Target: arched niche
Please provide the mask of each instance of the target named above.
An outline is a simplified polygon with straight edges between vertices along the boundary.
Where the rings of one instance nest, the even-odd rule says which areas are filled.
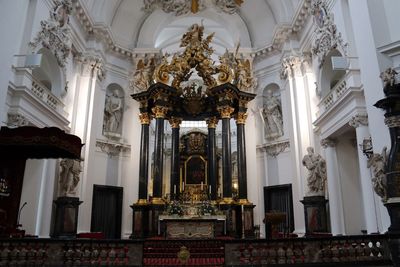
[[[282,108],[281,101],[280,89],[278,85],[274,83],[271,83],[264,88],[262,94],[263,103],[262,104],[263,108],[262,109],[262,116],[264,124],[264,136],[266,140],[271,141],[275,140],[284,135],[283,124]]]
[[[342,57],[342,53],[339,51],[335,49],[334,49],[328,53],[324,60],[324,62],[321,69],[320,84],[321,88],[320,90],[320,94],[322,98],[329,94],[332,88],[334,88],[337,83],[345,76],[346,72],[345,70],[333,70],[332,65],[332,57]]]
[[[63,96],[64,92],[64,86],[65,82],[64,80],[62,68],[58,64],[56,57],[51,53],[51,51],[45,48],[41,48],[37,53],[42,55],[40,66],[32,70],[32,75],[35,81],[44,87],[48,89],[51,93],[57,97]]]
[[[121,86],[115,83],[107,85],[106,92],[104,110],[103,133],[106,137],[111,138],[115,138],[120,139],[122,132],[122,126],[124,107],[124,101],[125,95],[124,91]]]

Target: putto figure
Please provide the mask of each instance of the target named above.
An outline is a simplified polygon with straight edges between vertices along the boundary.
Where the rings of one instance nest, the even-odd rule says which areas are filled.
[[[321,155],[314,153],[314,149],[308,146],[307,151],[308,154],[303,157],[302,164],[306,167],[308,171],[307,180],[308,189],[307,196],[320,196],[325,194],[325,186],[327,178],[326,169],[326,162]]]

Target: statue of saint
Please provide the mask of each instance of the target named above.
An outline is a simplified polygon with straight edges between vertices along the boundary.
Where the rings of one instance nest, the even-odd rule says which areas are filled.
[[[121,124],[123,108],[123,103],[122,99],[118,96],[118,94],[116,90],[114,90],[111,95],[106,95],[105,111],[104,132],[118,133],[120,124]]]
[[[307,155],[303,156],[302,164],[307,168],[308,172],[307,179],[308,191],[307,196],[317,196],[324,195],[325,191],[325,185],[327,177],[326,170],[326,162],[321,155],[314,153],[314,149],[311,147],[307,147]]]
[[[283,123],[281,105],[279,100],[274,96],[272,90],[267,91],[266,101],[263,106],[262,113],[262,117],[264,121],[265,127],[265,134],[267,139],[275,139],[283,135]]]
[[[81,169],[80,161],[79,160],[69,159],[63,159],[60,163],[61,168],[60,177],[59,184],[60,182],[60,196],[74,196],[76,193],[77,186],[80,180],[79,176],[82,170]]]
[[[367,165],[368,168],[372,168],[373,177],[372,178],[373,188],[377,195],[381,197],[384,200],[388,199],[387,198],[387,194],[385,185],[386,181],[386,168],[385,170],[387,158],[386,157],[386,152],[387,148],[385,147],[384,147],[381,154],[375,153],[372,156],[368,158]]]

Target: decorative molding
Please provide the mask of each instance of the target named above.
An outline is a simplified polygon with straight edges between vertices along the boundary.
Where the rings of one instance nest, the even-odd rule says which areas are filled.
[[[312,5],[310,10],[310,14],[314,16],[314,22],[316,25],[314,32],[316,37],[312,45],[312,53],[318,57],[319,63],[319,67],[321,68],[323,64],[328,53],[333,49],[339,48],[342,53],[347,54],[347,43],[344,42],[341,36],[341,33],[337,31],[337,27],[334,21],[333,13],[329,12],[327,6],[326,2],[322,0],[313,0]]]
[[[112,142],[98,139],[97,141],[96,139],[96,147],[100,148],[100,150],[104,153],[108,154],[109,157],[116,156],[122,153],[123,152],[127,154],[130,153],[131,149],[130,145],[119,143]]]
[[[283,152],[287,149],[290,148],[290,142],[288,141],[284,141],[282,142],[270,144],[266,144],[258,146],[257,145],[257,149],[264,151],[270,156],[276,158],[279,154]]]
[[[357,114],[350,119],[349,124],[351,126],[355,128],[359,127],[360,126],[368,126],[368,115],[366,114]]]
[[[8,117],[7,122],[7,126],[10,127],[18,127],[32,125],[32,123],[24,116],[20,114],[16,113],[8,113],[7,115]]]
[[[35,38],[29,44],[32,50],[37,50],[39,44],[43,47],[49,49],[56,58],[58,63],[60,67],[65,68],[66,62],[71,50],[72,43],[71,38],[71,29],[69,23],[69,17],[73,9],[72,6],[71,0],[53,0],[54,8],[50,12],[50,18],[47,20],[43,20],[40,22],[41,26],[41,30],[37,34]]]
[[[203,0],[193,0],[189,1],[187,0],[183,1],[179,0],[167,0],[169,1],[161,0],[144,0],[144,7],[142,8],[146,13],[150,13],[159,8],[160,9],[167,13],[174,13],[175,16],[185,15],[191,12],[196,13],[205,9],[207,1]],[[243,0],[214,0],[210,3],[212,4],[211,8],[216,7],[222,12],[229,14],[234,14],[238,12]]]
[[[384,121],[386,125],[390,128],[400,127],[400,116],[391,116],[386,118],[385,117]]]
[[[335,147],[337,143],[337,140],[329,138],[325,138],[327,139],[320,140],[322,141],[320,142],[322,147],[326,149],[326,148],[331,147]]]

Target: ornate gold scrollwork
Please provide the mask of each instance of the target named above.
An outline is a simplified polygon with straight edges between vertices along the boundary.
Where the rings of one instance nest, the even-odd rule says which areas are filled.
[[[248,114],[244,112],[238,112],[236,116],[235,115],[236,123],[239,124],[245,124]]]
[[[234,108],[230,106],[221,106],[217,108],[217,109],[220,114],[222,118],[230,118],[232,113],[234,112]]]
[[[218,119],[215,117],[211,117],[207,119],[206,122],[208,126],[208,128],[216,128],[218,123]]]
[[[182,118],[172,117],[171,118],[169,121],[170,124],[172,128],[179,128],[182,121]]]
[[[139,115],[139,119],[142,125],[143,124],[150,124],[151,119],[151,115],[150,114],[146,112],[147,113],[140,113]]]
[[[169,80],[169,78],[170,66],[168,65],[167,56],[168,55],[164,55],[161,63],[156,67],[153,76],[153,80],[154,78],[155,82],[159,82],[164,84],[168,84]]]
[[[162,106],[156,106],[152,108],[152,112],[153,112],[156,118],[165,118],[168,111],[169,110],[168,107]]]

